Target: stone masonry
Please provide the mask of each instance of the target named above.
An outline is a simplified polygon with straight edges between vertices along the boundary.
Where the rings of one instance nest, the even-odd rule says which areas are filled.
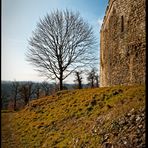
[[[102,87],[106,86],[121,85],[140,84],[145,83],[145,67],[146,62],[145,59],[146,47],[146,43],[145,36],[146,38],[145,23],[145,14],[146,16],[145,7],[145,0],[110,0],[107,7],[106,12],[100,32],[100,64],[101,62],[100,69],[100,86]]]

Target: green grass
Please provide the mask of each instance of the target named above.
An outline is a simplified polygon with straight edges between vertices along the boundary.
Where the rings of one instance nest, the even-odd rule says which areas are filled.
[[[84,147],[86,146],[90,148],[97,147],[101,147],[101,136],[94,132],[96,124],[100,124],[100,130],[104,130],[110,125],[112,121],[121,116],[125,113],[134,108],[135,110],[145,106],[145,85],[136,85],[134,86],[120,86],[99,88],[91,89],[87,89],[67,91],[61,91],[52,96],[50,96],[36,100],[33,100],[30,104],[30,106],[26,106],[26,108],[16,113],[12,120],[12,126],[17,136],[24,148],[35,148],[33,147],[42,148],[55,147],[59,148]],[[99,117],[102,123],[97,123]]]

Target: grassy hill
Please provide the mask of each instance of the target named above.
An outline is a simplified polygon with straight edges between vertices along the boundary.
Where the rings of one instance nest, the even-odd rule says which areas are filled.
[[[87,148],[97,148],[109,145],[116,145],[125,147],[125,145],[131,147],[139,145],[143,146],[145,133],[144,123],[145,91],[145,86],[141,85],[137,85],[133,86],[120,86],[89,89],[76,90],[66,91],[57,92],[55,95],[42,98],[33,101],[27,106],[22,110],[16,113],[12,113],[11,126],[18,143],[19,142],[18,147],[23,148],[80,148],[86,147]],[[137,130],[139,126],[141,130],[139,134],[141,137],[141,142],[137,141]]]

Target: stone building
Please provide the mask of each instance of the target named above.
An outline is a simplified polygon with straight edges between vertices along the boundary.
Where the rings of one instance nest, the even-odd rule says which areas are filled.
[[[145,59],[146,47],[146,43],[145,36],[146,38],[145,19],[146,12],[145,7],[145,0],[109,0],[102,26],[100,32],[100,86],[105,87],[103,86],[123,85],[138,84],[145,83],[145,71],[146,67],[145,66],[146,62]]]

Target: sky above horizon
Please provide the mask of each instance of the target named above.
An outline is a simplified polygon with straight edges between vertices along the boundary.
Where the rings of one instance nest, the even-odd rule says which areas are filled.
[[[96,37],[98,41],[98,53],[95,54],[99,57],[99,51],[100,33],[100,29],[105,12],[107,6],[108,0],[2,0],[2,43],[1,58],[2,56],[1,63],[1,72],[2,70],[1,80],[5,80],[14,81],[12,80],[21,81],[36,81],[40,82],[45,80],[45,78],[39,76],[37,72],[35,71],[33,66],[29,64],[26,60],[25,53],[27,52],[28,40],[32,35],[32,31],[35,30],[37,22],[39,22],[39,19],[44,17],[48,12],[50,15],[50,12],[57,9],[62,10],[69,9],[75,12],[79,11],[81,16],[93,27]],[[72,78],[68,77],[64,82],[69,83]]]

